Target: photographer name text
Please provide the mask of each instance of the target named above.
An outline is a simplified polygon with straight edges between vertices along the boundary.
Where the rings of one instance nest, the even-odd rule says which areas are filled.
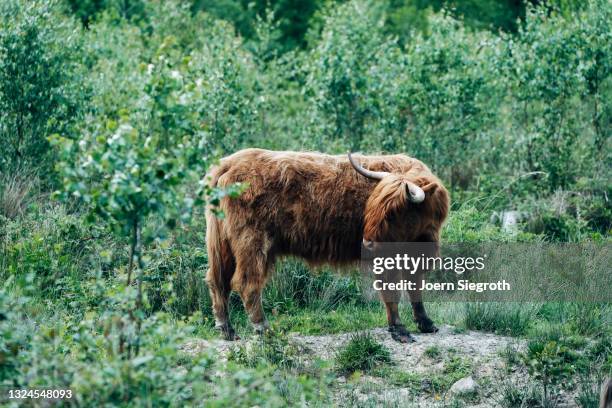
[[[511,291],[511,284],[504,280],[500,280],[496,282],[472,282],[468,280],[460,280],[457,282],[437,282],[433,283],[422,280],[418,282],[406,280],[402,280],[395,282],[386,282],[382,280],[375,280],[373,283],[373,288],[378,291],[413,291],[417,290],[424,291],[471,291],[479,293],[487,291]]]

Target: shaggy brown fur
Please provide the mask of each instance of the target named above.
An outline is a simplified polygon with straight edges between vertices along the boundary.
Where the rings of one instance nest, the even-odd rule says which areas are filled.
[[[239,293],[255,327],[261,330],[265,321],[261,305],[261,293],[276,259],[284,255],[298,256],[313,264],[346,265],[360,260],[362,240],[378,242],[407,241],[438,242],[441,227],[448,213],[449,197],[441,183],[422,162],[404,155],[370,156],[353,156],[367,169],[393,173],[378,181],[369,179],[357,173],[345,155],[335,156],[317,153],[280,152],[257,149],[246,149],[224,158],[208,175],[212,187],[226,187],[234,183],[248,183],[246,190],[237,198],[224,198],[219,205],[225,216],[219,219],[210,208],[207,212],[207,244],[210,262],[207,280],[210,289],[217,326],[230,338],[234,337],[228,318],[228,297],[231,289]],[[436,328],[426,316],[420,300],[412,298],[416,320],[423,331],[432,331]],[[406,186],[409,181],[421,187],[426,193],[424,202],[416,204],[409,201]],[[398,326],[403,333],[395,305],[387,305],[390,326]]]

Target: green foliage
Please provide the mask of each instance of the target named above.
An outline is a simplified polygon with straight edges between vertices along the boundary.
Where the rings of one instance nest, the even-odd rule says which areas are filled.
[[[125,359],[121,353],[122,331],[117,328],[124,322],[108,303],[106,313],[100,316],[90,312],[82,320],[62,323],[55,320],[35,326],[23,326],[25,297],[13,298],[3,288],[0,292],[0,306],[9,313],[2,312],[0,323],[0,385],[20,388],[39,388],[52,384],[59,388],[73,390],[76,403],[87,406],[111,405],[116,406],[170,406],[198,404],[205,400],[207,406],[234,406],[262,404],[279,407],[320,396],[315,390],[325,386],[304,378],[292,377],[276,378],[268,368],[250,369],[220,365],[217,357],[208,353],[186,357],[178,348],[191,331],[190,326],[171,324],[167,315],[159,314],[143,321],[141,340],[145,351],[137,358]],[[285,392],[284,387],[297,391],[299,398]],[[221,368],[226,374],[220,377],[213,374]]]
[[[499,402],[502,407],[510,408],[527,407],[544,407],[555,406],[549,399],[545,398],[537,388],[532,386],[524,387],[520,387],[514,384],[507,382],[502,385],[500,399],[499,397]]]
[[[575,363],[579,357],[567,347],[554,341],[543,342],[538,340],[529,342],[527,350],[522,357],[524,362],[527,366],[530,374],[535,380],[540,381],[544,389],[543,397],[548,398],[551,388],[565,380],[570,379],[576,370]]]
[[[48,179],[51,175],[52,162],[46,137],[53,132],[61,132],[70,137],[75,137],[74,128],[86,109],[89,91],[83,84],[83,68],[80,64],[81,53],[81,30],[70,20],[58,13],[55,2],[8,0],[0,4],[0,173],[31,167],[40,169],[42,179]]]
[[[605,0],[589,0],[578,5],[562,0],[531,8],[522,2],[389,0],[385,1],[219,1],[98,0],[53,2],[9,0],[0,5],[0,373],[0,387],[39,388],[51,385],[75,389],[83,406],[154,406],[158,405],[263,406],[312,405],[326,401],[324,370],[302,364],[305,352],[287,341],[286,331],[316,334],[362,330],[385,325],[384,312],[378,303],[366,300],[357,276],[336,276],[327,269],[313,274],[295,259],[279,264],[264,293],[264,307],[280,330],[235,349],[228,365],[211,354],[187,355],[180,351],[190,336],[213,336],[209,295],[202,274],[207,269],[202,203],[216,205],[223,196],[240,194],[240,186],[213,192],[201,184],[205,174],[218,157],[248,146],[344,153],[347,149],[408,154],[426,162],[451,190],[454,205],[442,236],[445,242],[608,241],[610,232],[610,126],[612,117],[609,36],[610,8]],[[505,406],[550,404],[551,387],[579,375],[579,404],[592,403],[595,380],[611,370],[609,304],[547,304],[538,306],[486,304],[431,305],[433,319],[473,329],[534,338],[523,360],[546,391],[537,388],[504,390]],[[392,371],[389,352],[370,335],[355,335],[335,359],[340,372],[388,370],[392,383],[423,391],[417,374]],[[430,347],[425,353],[444,365],[428,379],[434,393],[443,392],[473,369],[469,361]],[[492,213],[516,209],[524,219],[513,232],[492,221]],[[232,298],[232,317],[246,333],[248,319],[237,296]],[[49,183],[61,188],[62,204],[48,199]],[[67,13],[84,22],[82,28]],[[518,367],[514,352],[507,355]]]
[[[289,342],[287,338],[287,334],[274,329],[267,331],[263,336],[256,336],[250,339],[245,344],[240,344],[231,350],[227,360],[234,361],[248,367],[255,367],[268,364],[283,368],[292,368],[304,362],[300,362],[301,351],[296,345]]]
[[[525,16],[525,1],[519,1],[505,0],[501,1],[491,0],[469,0],[465,1],[439,0],[389,0],[389,20],[388,24],[391,31],[401,37],[409,37],[411,31],[417,28],[426,32],[429,24],[425,16],[428,10],[438,11],[445,10],[466,23],[470,28],[488,28],[494,31],[501,30],[513,32],[517,30],[519,19]]]
[[[359,332],[351,336],[348,343],[336,354],[335,361],[338,372],[346,375],[351,374],[358,370],[365,371],[370,370],[378,365],[391,362],[390,352],[385,346],[381,344],[370,334],[366,332]]]
[[[267,12],[272,12],[274,16],[274,21],[278,31],[273,46],[276,50],[283,52],[306,45],[305,35],[311,23],[312,17],[325,1],[317,0],[305,0],[293,1],[283,0],[267,1],[225,0],[221,1],[203,0],[193,0],[192,9],[196,11],[201,10],[233,23],[239,33],[248,39],[255,39],[257,35],[257,20],[266,16]]]
[[[145,1],[141,0],[63,0],[72,13],[81,20],[86,27],[100,14],[104,12],[115,14],[121,18],[138,21],[146,17],[145,8]]]
[[[611,18],[609,5],[599,1],[592,1],[586,12],[581,12],[574,18],[566,19],[554,13],[550,16],[544,8],[529,11],[524,27],[519,32],[519,41],[507,41],[507,52],[512,54],[509,64],[514,113],[517,118],[516,131],[523,136],[518,138],[515,152],[521,157],[520,163],[526,171],[545,171],[550,189],[570,187],[579,175],[596,176],[592,171],[599,166],[589,160],[610,158],[609,142],[600,132],[610,124],[609,106],[601,101],[609,99],[610,91],[609,75],[612,64],[609,50],[610,42],[605,40],[608,33],[607,26]]]

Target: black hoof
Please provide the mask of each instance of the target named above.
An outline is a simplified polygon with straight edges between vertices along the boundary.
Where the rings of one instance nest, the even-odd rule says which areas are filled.
[[[225,341],[232,341],[239,340],[240,338],[235,332],[233,328],[228,324],[227,324],[220,326],[216,326],[216,329],[219,330]]]
[[[425,319],[427,320],[422,320],[418,322],[417,321],[417,326],[420,332],[423,333],[435,333],[439,331],[439,330],[430,319]]]
[[[267,321],[262,321],[264,322],[260,323],[253,324],[254,330],[257,335],[263,335],[269,332],[271,330]]]
[[[395,326],[390,326],[388,330],[391,334],[392,339],[398,342],[403,343],[412,343],[416,341],[410,334],[407,330],[404,325],[393,325]]]

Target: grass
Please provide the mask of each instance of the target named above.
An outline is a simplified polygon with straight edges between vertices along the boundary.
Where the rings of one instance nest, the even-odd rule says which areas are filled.
[[[506,303],[466,303],[464,323],[468,329],[492,332],[503,335],[517,336],[524,335],[530,326],[534,312],[534,306],[526,304]]]
[[[427,392],[435,396],[439,396],[449,390],[452,385],[457,381],[472,374],[473,369],[472,364],[469,359],[458,356],[450,348],[444,356],[438,348],[431,347],[426,350],[437,350],[433,353],[440,359],[444,358],[444,364],[442,369],[434,372],[424,373],[420,373],[403,371],[394,366],[384,365],[376,368],[371,374],[385,380],[385,384],[403,388],[409,389],[411,394],[419,394],[423,392]],[[470,400],[476,399],[477,395],[469,395],[464,398]]]
[[[438,346],[434,345],[425,349],[424,354],[425,355],[433,360],[436,360],[440,358],[441,354],[440,348]]]
[[[472,363],[467,359],[452,354],[447,361],[445,361],[443,370],[439,373],[433,375],[431,379],[432,384],[432,388],[435,393],[439,393],[446,392],[457,381],[472,374]]]
[[[510,370],[520,364],[520,356],[516,346],[509,343],[504,349],[500,350],[500,355],[505,364],[505,369]]]
[[[10,219],[15,218],[24,212],[27,206],[34,201],[33,194],[36,187],[36,179],[31,172],[17,170],[13,172],[0,173],[0,215]]]
[[[85,312],[104,310],[108,292],[124,280],[127,253],[120,251],[124,246],[101,229],[82,225],[77,216],[60,207],[39,205],[37,214],[32,210],[16,219],[7,220],[5,232],[12,240],[3,242],[0,277],[12,276],[11,292],[15,297],[30,296],[34,299],[23,306],[32,321],[77,325]],[[281,372],[277,385],[283,394],[291,395],[291,377],[320,378],[322,371],[303,363],[305,353],[287,341],[289,331],[305,335],[325,335],[360,331],[386,326],[384,307],[380,302],[361,298],[360,280],[350,275],[332,274],[329,270],[311,274],[299,261],[287,260],[278,265],[274,278],[269,282],[264,295],[264,307],[274,329],[272,337],[255,338],[240,299],[235,293],[231,299],[231,320],[241,338],[250,338],[236,347],[230,358],[232,364],[254,371],[264,368]],[[612,371],[611,321],[612,306],[604,304],[547,303],[543,304],[428,302],[426,306],[428,313],[438,326],[449,324],[455,327],[450,331],[459,334],[469,329],[509,335],[545,344],[552,341],[576,352],[576,377],[573,390],[580,405],[589,406],[594,399],[597,377]],[[181,326],[185,321],[196,328],[188,335],[198,338],[218,338],[212,318],[207,289],[201,277],[207,263],[201,225],[182,231],[180,240],[172,237],[167,246],[151,246],[147,273],[159,280],[149,282],[161,290],[146,293],[152,309],[169,314],[169,325]],[[411,396],[427,394],[427,398],[441,397],[458,380],[473,373],[473,363],[468,356],[434,346],[425,349],[425,363],[442,363],[443,368],[427,373],[404,371],[393,365],[388,351],[370,335],[360,333],[353,336],[332,362],[339,373],[364,372],[384,380],[385,387],[408,389]],[[533,386],[528,389],[501,389],[505,406],[540,406],[547,404],[542,385],[533,377],[528,380]],[[526,370],[518,347],[501,352],[506,365],[514,370]],[[404,301],[400,306],[400,315],[410,331],[417,331],[411,320],[411,305]],[[469,405],[469,401],[452,400],[452,404]],[[22,330],[35,331],[34,322],[31,329],[23,322]],[[10,275],[2,275],[4,271],[12,271]]]
[[[540,407],[550,405],[552,405],[552,402],[544,400],[542,395],[536,387],[530,386],[527,387],[523,386],[520,387],[510,382],[504,382],[500,387],[500,394],[496,399],[498,404],[502,407],[507,408]]]
[[[383,345],[378,342],[371,334],[362,332],[351,335],[349,342],[338,352],[335,358],[336,370],[340,373],[346,375],[352,374],[356,371],[368,371],[379,365],[392,362],[389,350]]]
[[[253,336],[243,343],[237,343],[230,351],[228,355],[228,360],[233,361],[246,367],[255,368],[261,365],[271,365],[286,369],[291,369],[298,368],[304,364],[301,357],[304,353],[298,346],[288,340],[286,334],[281,332],[274,327],[261,336]]]

